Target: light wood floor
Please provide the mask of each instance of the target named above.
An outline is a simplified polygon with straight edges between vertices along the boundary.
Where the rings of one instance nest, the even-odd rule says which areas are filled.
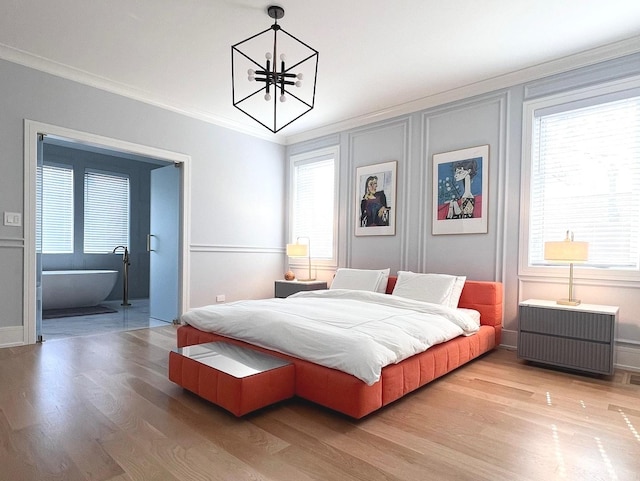
[[[187,392],[167,379],[168,351],[175,346],[175,326],[157,328],[51,341],[41,345],[0,349],[0,480],[228,480],[321,481],[346,480],[640,480],[640,385],[634,384],[640,376],[619,371],[610,379],[598,379],[521,364],[513,351],[497,350],[358,422],[300,400],[287,401],[239,419]]]

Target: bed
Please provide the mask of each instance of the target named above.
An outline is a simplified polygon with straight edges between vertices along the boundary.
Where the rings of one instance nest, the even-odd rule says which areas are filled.
[[[473,281],[458,277],[459,293],[455,297],[456,311],[468,309],[479,312],[479,321],[474,332],[466,332],[444,342],[437,343],[426,350],[382,367],[376,382],[333,368],[281,352],[276,348],[271,349],[244,341],[237,335],[230,337],[219,332],[210,332],[188,324],[181,325],[177,332],[177,346],[182,347],[216,341],[226,341],[289,360],[295,365],[295,395],[357,419],[369,414],[480,356],[490,351],[500,344],[502,325],[502,284],[498,282]],[[396,284],[400,276],[402,286],[406,286],[407,276],[425,276],[420,274],[401,272],[396,276],[388,276],[388,269],[383,287],[374,288],[379,292],[399,294]],[[342,275],[341,280],[347,279],[346,284],[337,286],[336,293],[349,286],[349,280]],[[293,297],[308,295],[302,293]]]

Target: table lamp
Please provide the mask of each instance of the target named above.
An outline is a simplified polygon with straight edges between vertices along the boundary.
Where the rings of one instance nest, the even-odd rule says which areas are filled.
[[[569,295],[568,299],[562,299],[556,300],[557,304],[574,306],[579,305],[581,301],[573,298],[573,263],[584,262],[588,260],[588,242],[573,241],[573,233],[568,230],[564,241],[553,241],[545,242],[544,247],[544,259],[556,263],[569,263],[570,270],[569,273]]]
[[[298,237],[295,244],[286,244],[286,252],[287,256],[292,257],[308,257],[308,279],[300,279],[300,281],[314,281],[316,278],[312,278],[311,271],[310,243],[310,239],[307,237]],[[307,244],[300,244],[298,240],[307,238]]]

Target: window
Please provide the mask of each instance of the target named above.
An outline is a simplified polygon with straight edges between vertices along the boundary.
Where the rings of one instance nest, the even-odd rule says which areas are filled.
[[[71,167],[50,165],[43,165],[38,171],[36,177],[36,188],[41,197],[41,202],[37,203],[36,217],[37,221],[36,236],[36,245],[39,251],[45,254],[60,254],[73,253],[74,233],[73,178],[73,171]]]
[[[523,193],[528,192],[529,198],[523,202],[528,208],[528,232],[521,243],[528,252],[527,267],[545,266],[543,257],[544,241],[563,240],[567,230],[572,230],[576,240],[589,242],[589,259],[585,266],[603,271],[640,271],[640,216],[635,208],[640,194],[640,81],[634,88],[601,88],[595,92],[590,90],[525,104],[525,137],[529,134],[530,149],[525,149],[523,178],[530,181],[528,186],[523,185]]]
[[[334,147],[291,157],[291,182],[290,186],[291,198],[290,233],[291,243],[299,237],[309,237],[311,248],[311,257],[329,262],[333,264],[337,263],[335,226],[337,201],[336,174],[336,169],[339,147]]]
[[[115,174],[108,174],[96,171],[86,171],[84,177],[84,253],[110,253],[118,245],[129,246],[129,210],[130,204],[129,177]]]

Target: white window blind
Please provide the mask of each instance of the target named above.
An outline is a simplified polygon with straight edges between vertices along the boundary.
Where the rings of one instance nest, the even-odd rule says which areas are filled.
[[[640,97],[636,96],[597,104],[598,99],[591,99],[590,105],[571,104],[538,111],[534,114],[532,150],[529,239],[529,266],[544,265],[543,246],[545,241],[565,239],[566,230],[572,230],[576,240],[589,242],[589,259],[586,265],[591,267],[626,270],[640,268],[640,216],[636,207],[640,193]]]
[[[73,253],[74,229],[73,182],[73,170],[67,167],[47,165],[39,166],[36,178],[36,188],[41,200],[36,207],[36,244],[38,251],[47,254],[60,254]]]
[[[116,246],[123,245],[129,247],[129,219],[130,205],[129,178],[125,176],[108,174],[95,171],[86,171],[84,177],[84,253],[111,253]]]
[[[317,159],[294,161],[293,166],[292,201],[292,220],[291,225],[292,241],[299,237],[309,237],[311,241],[311,257],[318,259],[334,259],[334,250],[335,176],[335,159],[325,157],[321,160]]]

